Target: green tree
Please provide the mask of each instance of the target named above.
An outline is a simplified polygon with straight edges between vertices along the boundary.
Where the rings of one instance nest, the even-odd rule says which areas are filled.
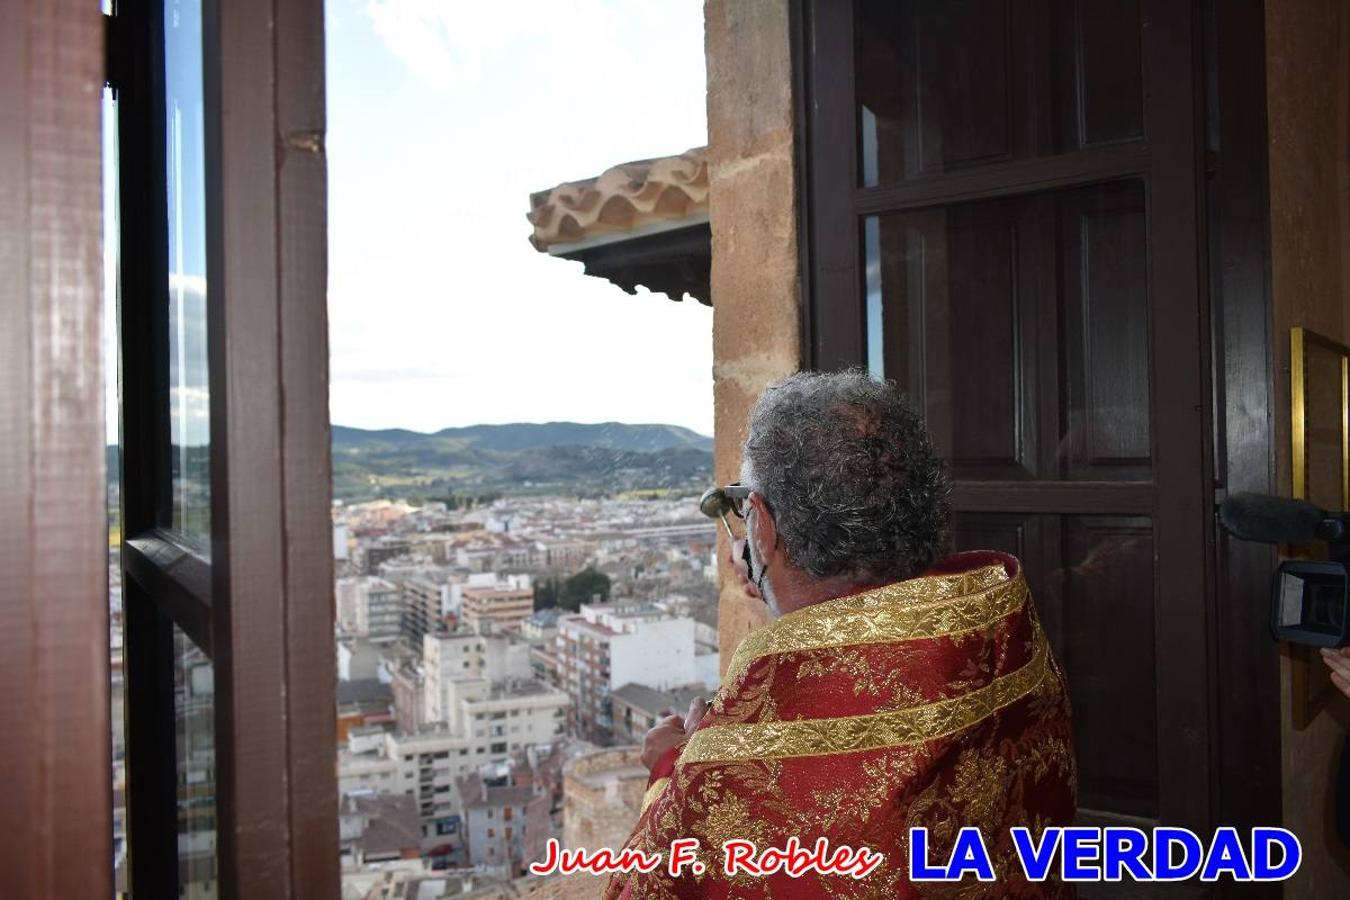
[[[598,597],[601,602],[607,601],[610,595],[611,579],[591,566],[565,579],[557,598],[557,605],[574,612],[578,611],[581,604],[593,602]]]

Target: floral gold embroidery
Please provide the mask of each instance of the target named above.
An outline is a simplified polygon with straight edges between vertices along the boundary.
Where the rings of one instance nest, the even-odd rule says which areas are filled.
[[[1044,636],[1039,632],[1033,658],[1020,668],[968,693],[926,705],[866,715],[734,725],[719,725],[698,729],[686,745],[676,765],[715,761],[826,755],[913,744],[948,736],[969,727],[1037,689],[1049,670],[1049,655]]]
[[[646,790],[642,799],[639,814],[645,813],[650,806],[665,789],[670,782],[670,777],[663,777],[652,783]]]
[[[850,596],[815,604],[781,617],[769,625],[746,636],[735,650],[724,680],[733,683],[755,659],[769,655],[830,647],[934,638],[983,629],[1024,607],[1028,591],[1021,574],[1009,580],[1000,565],[975,571],[987,573],[980,589],[963,595],[955,590],[975,573],[958,576],[934,576],[901,582]]]

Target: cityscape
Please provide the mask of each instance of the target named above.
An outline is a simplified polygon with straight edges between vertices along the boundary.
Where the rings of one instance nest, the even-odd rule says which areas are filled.
[[[579,426],[556,422],[549,426],[508,426],[486,442],[517,444],[564,467],[584,445],[547,445],[552,440],[585,441],[629,454],[625,469],[602,481],[622,490],[582,490],[557,470],[513,485],[499,479],[487,491],[479,479],[431,481],[404,460],[398,480],[375,458],[390,437],[355,439],[351,430],[335,429],[335,471],[347,470],[350,487],[335,490],[332,512],[336,676],[335,753],[344,898],[514,897],[543,880],[526,874],[552,837],[569,846],[621,845],[637,818],[648,775],[638,759],[643,735],[664,715],[685,710],[694,697],[710,697],[719,684],[715,523],[699,513],[697,498],[711,477],[711,455],[702,436],[665,426]],[[210,662],[181,632],[175,632],[180,871],[186,897],[216,896]],[[111,559],[115,818],[119,882],[126,871],[122,714],[121,607],[116,543]],[[353,480],[350,447],[356,444],[369,473]],[[401,494],[368,498],[383,481],[397,482]],[[418,464],[435,467],[443,459],[425,448]],[[651,429],[677,436],[653,441]],[[480,454],[507,453],[478,446]]]

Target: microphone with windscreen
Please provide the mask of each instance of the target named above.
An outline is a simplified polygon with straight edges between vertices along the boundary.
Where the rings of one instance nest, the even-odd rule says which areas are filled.
[[[1235,536],[1243,540],[1276,543],[1306,543],[1314,541],[1340,541],[1345,535],[1346,527],[1343,515],[1329,513],[1305,501],[1251,493],[1237,493],[1225,500],[1220,506],[1220,519],[1225,528]]]
[[[1332,561],[1289,560],[1281,563],[1275,575],[1272,591],[1271,628],[1276,639],[1323,647],[1340,647],[1350,642],[1350,542],[1347,538],[1347,516],[1343,513],[1331,513],[1305,501],[1251,493],[1238,493],[1227,498],[1220,506],[1219,516],[1224,528],[1239,539],[1267,543],[1305,544],[1316,541],[1329,543]]]

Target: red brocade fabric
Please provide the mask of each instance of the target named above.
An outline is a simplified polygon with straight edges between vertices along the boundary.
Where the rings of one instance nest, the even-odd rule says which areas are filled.
[[[738,647],[711,708],[692,737],[655,767],[639,821],[626,846],[665,856],[676,838],[697,838],[703,873],[687,867],[675,878],[663,866],[651,872],[612,875],[605,898],[871,898],[876,897],[1073,898],[1073,886],[1058,881],[1028,882],[1018,861],[1009,828],[1025,825],[1037,842],[1046,826],[1070,826],[1075,814],[1075,771],[1068,699],[1063,677],[1039,624],[1017,559],[984,551],[948,557],[921,577],[797,610],[750,634]],[[785,847],[794,835],[808,850],[823,836],[832,847],[869,848],[885,855],[880,867],[860,880],[846,874],[723,874],[723,843],[733,838],[753,841],[757,848]],[[961,827],[980,828],[994,866],[996,881],[910,882],[908,829],[928,828],[928,861],[945,865]]]

